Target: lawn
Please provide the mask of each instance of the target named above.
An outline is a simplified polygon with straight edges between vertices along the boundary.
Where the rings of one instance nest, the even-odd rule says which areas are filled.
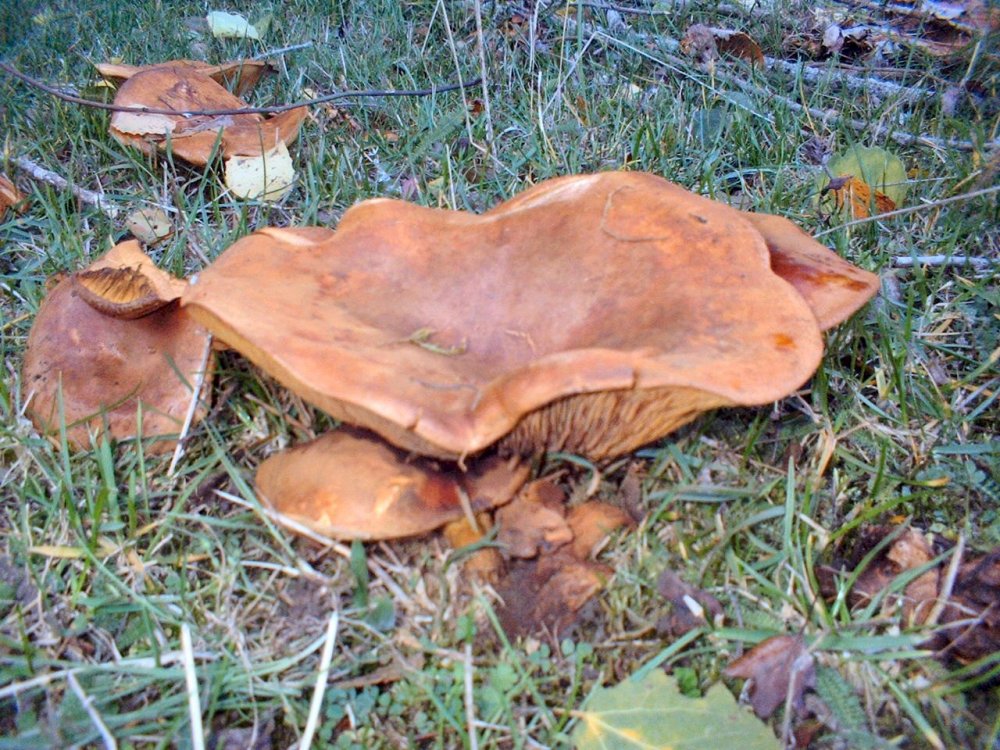
[[[183,1],[57,3],[9,0],[0,5],[0,59],[48,85],[91,99],[103,96],[93,64],[113,60],[139,64],[186,58],[214,62],[265,55],[277,70],[249,99],[255,105],[279,104],[347,90],[420,89],[482,77],[462,90],[416,96],[347,98],[314,106],[291,153],[298,176],[293,191],[276,203],[237,199],[223,188],[221,162],[202,169],[128,149],[110,137],[108,112],[67,102],[0,73],[1,169],[30,197],[27,209],[0,219],[0,747],[289,747],[314,731],[313,747],[567,748],[588,694],[643,670],[665,669],[691,697],[720,682],[738,698],[743,683],[721,675],[728,663],[770,635],[802,635],[813,647],[817,684],[799,715],[778,711],[768,723],[794,746],[825,748],[1000,748],[1000,659],[994,652],[969,665],[938,658],[924,646],[931,630],[909,624],[890,596],[867,608],[820,596],[822,572],[851,559],[866,533],[912,526],[934,540],[935,550],[987,551],[1000,545],[1000,206],[997,201],[1000,107],[996,35],[961,38],[963,26],[924,15],[889,15],[874,2],[645,2],[584,4],[362,0],[249,2],[223,7]],[[253,473],[265,456],[333,429],[336,423],[232,352],[220,353],[210,412],[190,433],[177,466],[130,440],[78,452],[38,434],[26,418],[20,372],[27,336],[50,277],[80,269],[126,235],[124,216],[139,207],[164,207],[175,233],[149,252],[179,277],[195,273],[238,239],[262,226],[335,225],[347,207],[368,197],[400,197],[428,206],[481,212],[548,177],[614,169],[649,171],[719,201],[788,217],[851,262],[881,275],[881,294],[850,320],[826,334],[827,353],[814,378],[796,394],[768,407],[719,410],[628,456],[595,465],[577,456],[553,453],[544,461],[574,502],[591,497],[642,508],[641,524],[610,539],[598,558],[615,573],[571,627],[510,640],[499,625],[497,592],[470,579],[441,535],[372,544],[318,544],[275,525],[254,494]],[[901,159],[907,178],[899,214],[858,222],[819,196],[830,177],[823,164],[857,146],[878,147]],[[656,584],[666,570],[719,600],[726,617],[677,640],[659,626],[667,606]],[[765,62],[724,52],[716,60],[691,41],[692,24],[743,31],[760,46]],[[262,28],[262,41],[214,39],[204,24],[206,10],[237,10]],[[65,178],[63,188],[27,174],[25,159]],[[318,715],[308,715],[318,675],[327,675]],[[75,197],[75,187],[104,194],[102,206]]]

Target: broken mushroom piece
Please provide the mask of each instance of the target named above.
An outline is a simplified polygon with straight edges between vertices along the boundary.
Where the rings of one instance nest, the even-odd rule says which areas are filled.
[[[342,427],[315,440],[269,457],[259,467],[256,480],[261,499],[292,527],[302,526],[331,538],[370,540],[401,538],[426,533],[463,516],[500,505],[510,500],[527,477],[530,468],[524,463],[496,458],[478,463],[468,474],[442,469],[425,460],[407,461],[404,454],[367,433]],[[464,508],[463,492],[468,502]]]
[[[132,240],[119,243],[89,267],[72,275],[78,295],[93,308],[106,315],[119,318],[134,319],[148,314],[180,298],[187,285],[186,281],[173,276],[157,267],[141,249],[138,241]]]
[[[30,418],[41,433],[57,435],[64,420],[69,445],[85,450],[91,446],[91,433],[99,433],[106,427],[112,438],[123,439],[140,436],[139,407],[141,403],[141,437],[162,437],[150,445],[149,452],[162,453],[173,449],[177,441],[167,437],[179,433],[203,365],[208,371],[204,376],[204,388],[209,388],[212,363],[206,358],[210,335],[180,308],[176,299],[138,318],[111,317],[84,301],[81,284],[72,276],[59,281],[44,298],[29,335],[22,374],[22,387]],[[108,254],[82,273],[108,268]],[[195,420],[203,416],[204,408],[195,411]]]
[[[482,215],[432,209],[388,199],[367,200],[346,212],[337,231],[265,229],[234,244],[184,293],[183,306],[212,332],[292,390],[340,420],[374,430],[400,447],[445,459],[472,455],[500,441],[502,451],[526,455],[545,450],[568,450],[597,459],[625,453],[662,436],[714,407],[764,404],[787,395],[811,377],[823,354],[818,319],[796,288],[773,271],[767,242],[747,215],[648,174],[613,172],[561,178],[535,187]],[[851,290],[853,304],[861,305],[873,289]]]

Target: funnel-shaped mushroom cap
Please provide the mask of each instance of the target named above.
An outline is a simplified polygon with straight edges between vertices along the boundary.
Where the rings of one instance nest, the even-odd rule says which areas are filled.
[[[224,86],[232,86],[235,96],[242,96],[252,90],[265,74],[271,71],[270,65],[264,61],[246,60],[238,60],[215,65],[201,61],[185,60],[181,59],[151,65],[137,66],[124,64],[100,63],[95,65],[99,73],[107,80],[117,85],[139,73],[165,66],[183,68],[208,76]]]
[[[525,453],[545,449],[571,449],[595,458],[621,454],[662,436],[711,407],[766,403],[790,393],[810,376],[821,358],[822,342],[816,318],[798,291],[771,270],[767,244],[745,215],[646,173],[604,173],[545,182],[481,216],[381,199],[364,202],[347,211],[338,230],[264,230],[236,242],[188,288],[182,302],[206,327],[297,393],[341,420],[373,429],[400,446],[431,455],[453,457],[474,453],[503,438],[507,449]]]
[[[804,297],[816,316],[822,330],[831,328],[847,319],[870,299],[879,289],[879,279],[877,275],[850,264],[822,245],[785,218],[768,214],[746,213],[742,215],[749,220],[764,238],[770,253],[772,270],[791,284]]]
[[[137,406],[142,403],[142,435],[148,437],[179,433],[209,344],[208,333],[174,302],[136,319],[107,316],[83,300],[78,283],[71,276],[58,283],[43,300],[30,333],[22,373],[22,386],[25,399],[30,398],[28,414],[40,431],[57,435],[60,422],[59,397],[61,393],[68,440],[73,447],[90,448],[90,432],[100,432],[106,420],[111,435],[120,440],[138,435]],[[171,450],[176,442],[160,439],[149,448],[153,453]],[[106,261],[106,255],[88,270]]]
[[[332,538],[369,540],[398,538],[426,533],[464,515],[460,493],[466,493],[471,511],[477,512],[508,502],[528,477],[529,465],[494,458],[474,467],[468,475],[442,470],[426,460],[406,461],[405,455],[367,433],[342,427],[307,444],[273,455],[260,465],[256,480],[262,499],[280,516]]]

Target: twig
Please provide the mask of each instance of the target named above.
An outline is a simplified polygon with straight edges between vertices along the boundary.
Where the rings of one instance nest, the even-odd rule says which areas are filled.
[[[477,78],[453,84],[449,84],[416,90],[365,90],[334,93],[283,105],[203,110],[186,110],[146,107],[129,107],[90,100],[68,94],[44,83],[22,72],[5,62],[0,62],[0,69],[27,84],[67,102],[107,111],[146,114],[179,115],[184,117],[253,114],[275,114],[302,107],[315,105],[347,98],[378,97],[427,96],[466,88],[480,83],[481,79]]]
[[[119,209],[111,204],[102,194],[71,184],[64,178],[58,174],[45,168],[26,157],[17,157],[12,161],[15,165],[34,179],[64,190],[69,189],[76,198],[82,202],[95,207],[111,219],[117,218],[119,214]]]
[[[205,746],[197,678],[195,669],[194,654],[192,646],[190,630],[187,623],[181,623],[181,646],[184,657],[183,662],[191,728],[191,738],[193,750],[205,750]]]
[[[75,674],[71,670],[67,676],[67,681],[73,691],[76,695],[94,725],[97,729],[107,750],[117,750],[117,743],[107,726],[102,719],[93,706],[92,698],[86,694],[76,678]]]
[[[960,565],[964,556],[965,540],[964,534],[959,534],[958,540],[953,552],[943,583],[939,588],[938,596],[932,608],[923,623],[928,626],[936,626],[943,611],[950,602]]]
[[[276,57],[290,52],[313,47],[313,42],[308,41],[301,43],[262,52],[250,58],[252,60],[257,61],[265,59],[269,57]]]
[[[812,235],[816,238],[845,228],[893,217],[921,211],[994,193],[1000,191],[1000,185],[995,185],[990,187],[962,194],[882,213],[852,220]]]
[[[464,699],[466,719],[469,742],[468,746],[470,750],[478,750],[478,741],[476,728],[473,674],[474,674],[474,666],[471,643],[466,643],[464,650]]]
[[[987,268],[997,262],[989,259],[962,255],[922,255],[918,256],[893,256],[893,264],[898,268],[908,268],[918,266],[972,266],[976,268]]]
[[[167,477],[172,476],[177,465],[183,454],[186,440],[198,406],[201,401],[201,395],[207,374],[208,365],[212,350],[212,335],[207,335],[204,350],[193,388],[192,396],[177,442],[173,456],[167,471]]]
[[[303,734],[298,746],[298,750],[309,750],[319,724],[319,718],[328,681],[334,646],[336,641],[339,622],[339,613],[334,609],[329,620],[320,660],[319,670],[311,699],[307,721]]]

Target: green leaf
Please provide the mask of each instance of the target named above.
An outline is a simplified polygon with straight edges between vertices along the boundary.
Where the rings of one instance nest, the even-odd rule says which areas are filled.
[[[746,709],[739,706],[726,688],[720,684],[713,685],[702,698],[687,698],[680,693],[676,680],[657,670],[638,680],[631,679],[609,688],[599,688],[591,695],[584,710],[573,712],[579,721],[571,738],[578,750],[716,750],[720,748],[737,747],[741,750],[779,750],[780,744],[769,727],[757,719]]]
[[[902,206],[906,195],[908,186],[905,166],[899,157],[884,149],[876,147],[864,147],[855,145],[844,152],[831,158],[827,166],[828,173],[834,177],[850,175],[860,180],[891,199],[896,206]],[[829,180],[826,173],[817,176],[817,186],[821,190]]]

